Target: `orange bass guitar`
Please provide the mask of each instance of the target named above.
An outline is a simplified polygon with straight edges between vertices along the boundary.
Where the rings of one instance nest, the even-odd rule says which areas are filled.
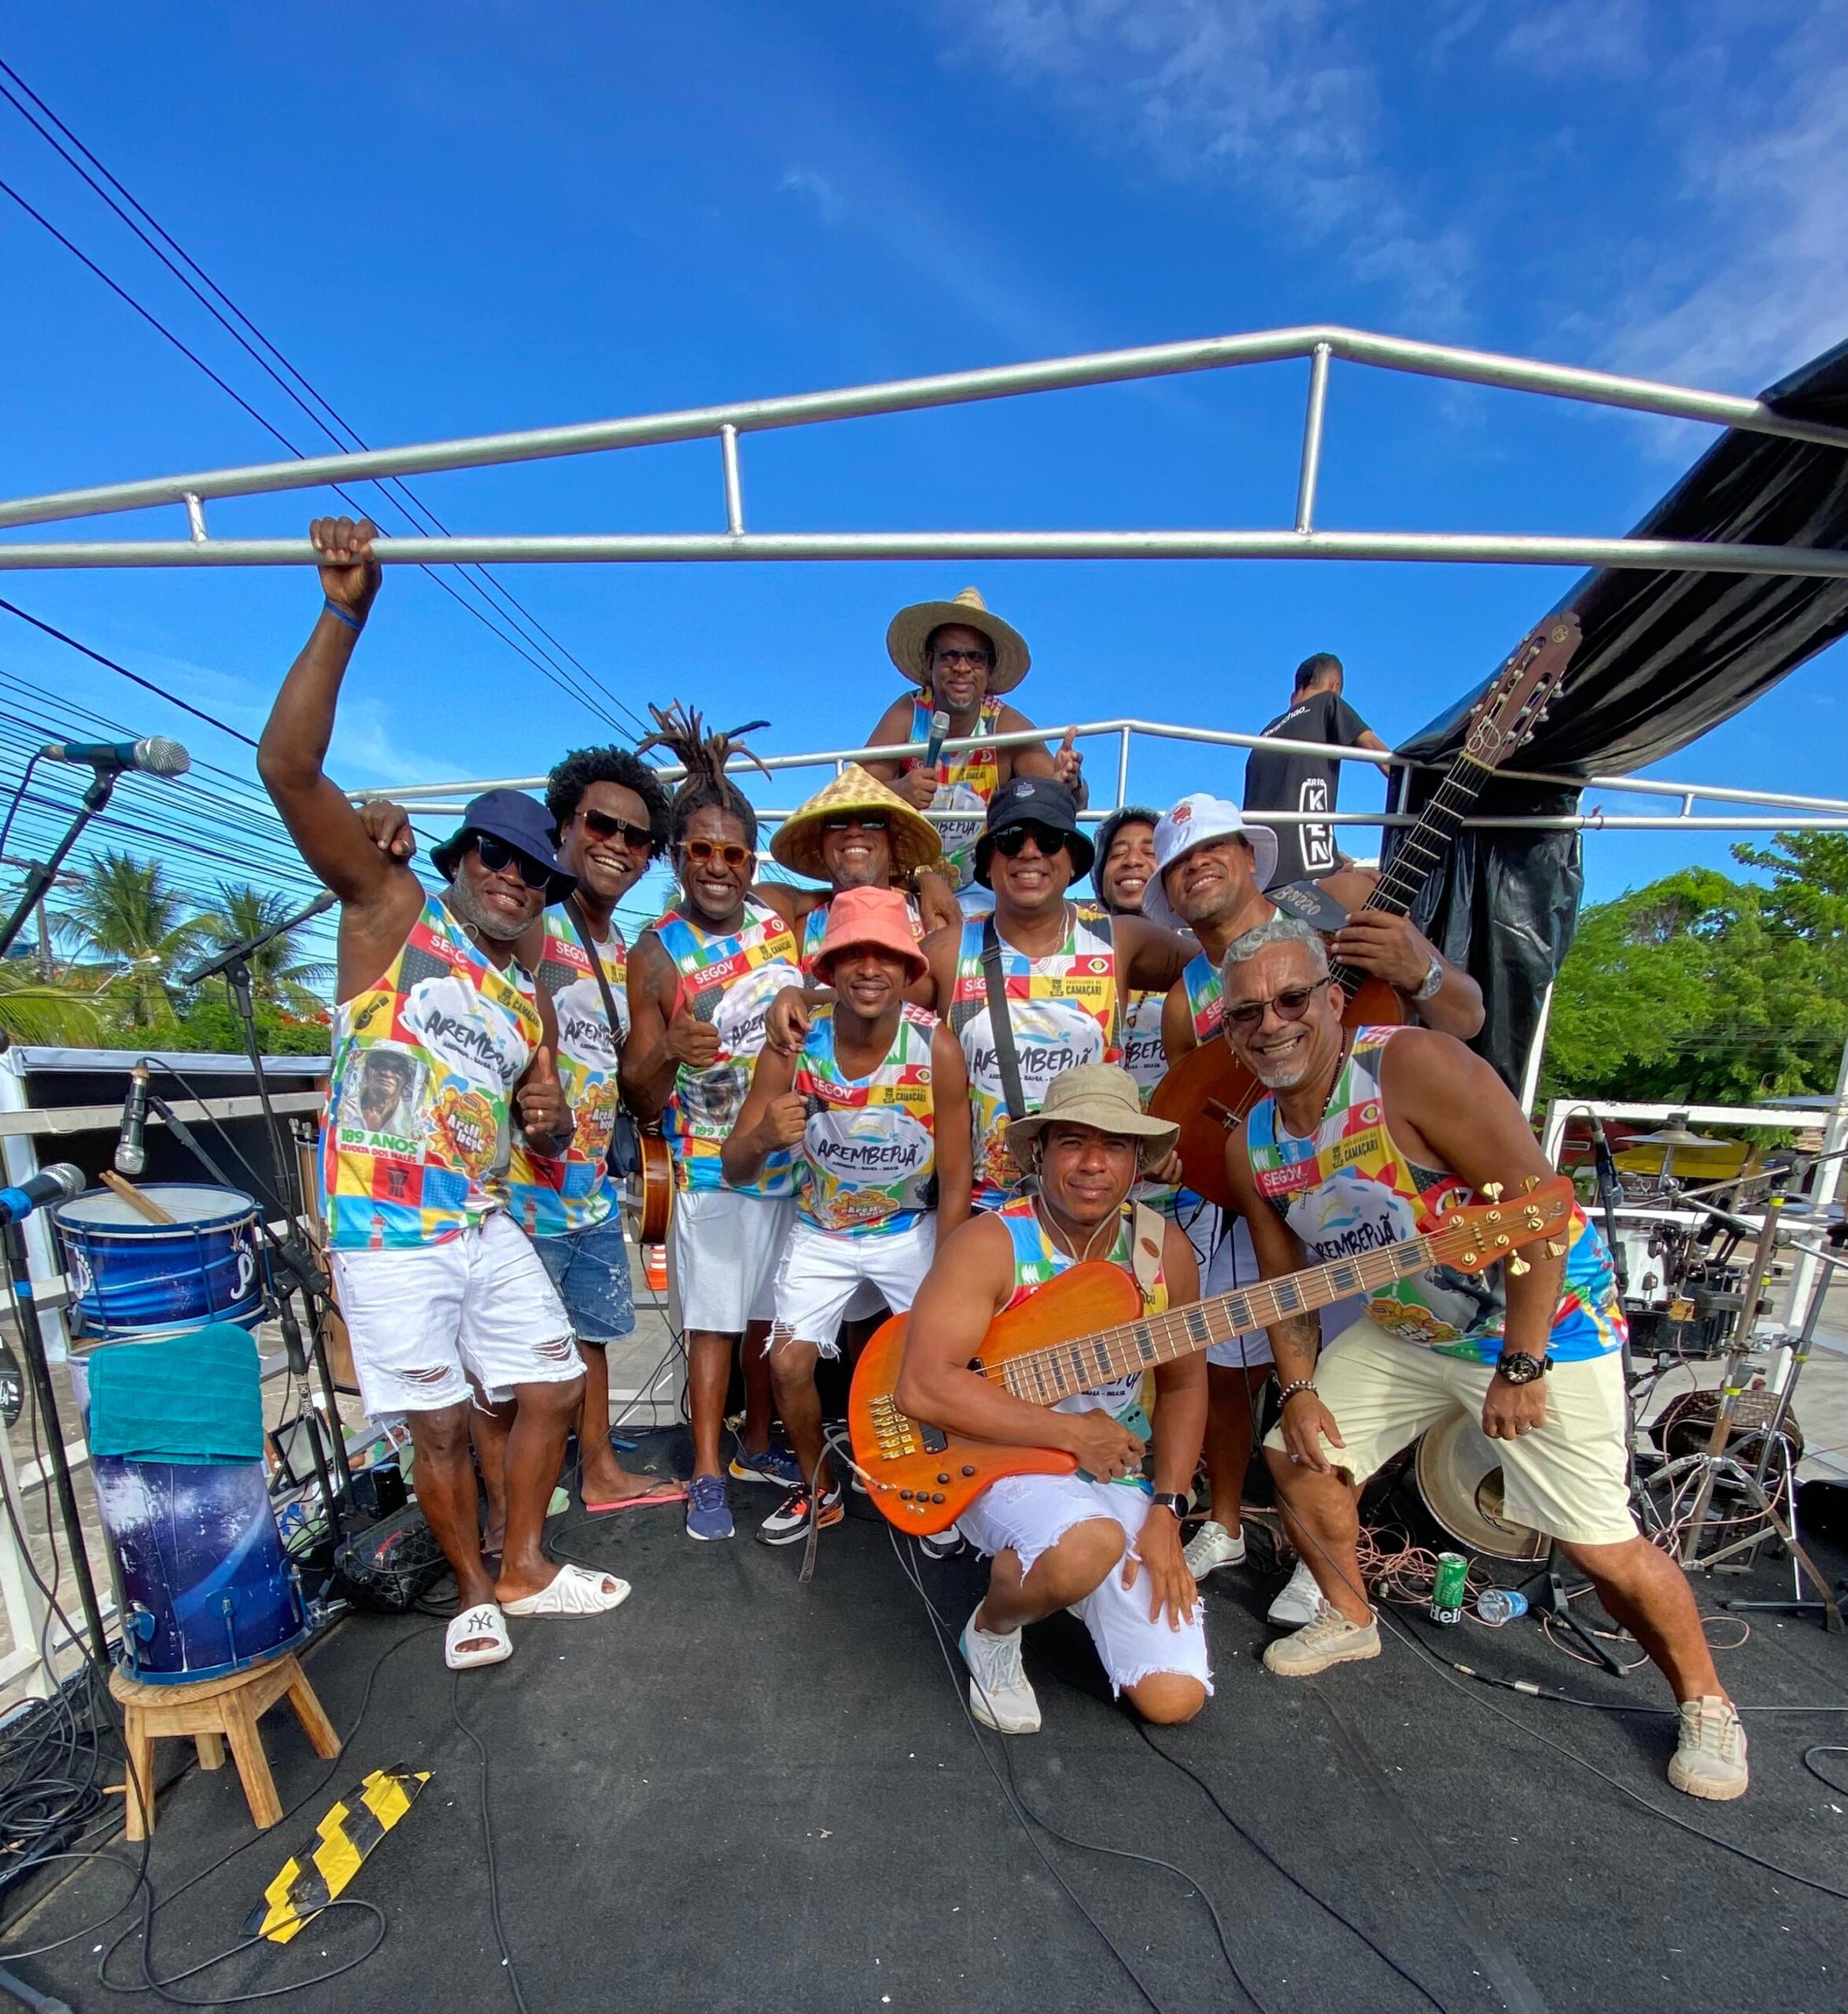
[[[1556,693],[1581,639],[1578,618],[1570,613],[1554,617],[1523,640],[1475,708],[1463,747],[1363,904],[1366,910],[1395,916],[1407,914],[1489,774],[1526,740]],[[1225,1164],[1226,1140],[1262,1095],[1262,1086],[1221,1035],[1214,1035],[1178,1060],[1156,1086],[1149,1105],[1153,1114],[1180,1126],[1178,1147],[1186,1183],[1196,1193],[1223,1208],[1233,1204]],[[1347,997],[1343,1017],[1345,1027],[1403,1023],[1407,1016],[1403,998],[1387,982],[1337,963],[1332,975]]]
[[[1503,1201],[1496,1184],[1484,1190],[1488,1202],[1451,1209],[1415,1238],[1161,1314],[1144,1316],[1139,1287],[1123,1268],[1104,1263],[1079,1264],[1058,1275],[992,1322],[970,1367],[1025,1401],[1045,1406],[1126,1375],[1200,1352],[1215,1343],[1436,1267],[1475,1273],[1506,1257],[1516,1271],[1526,1270],[1515,1248],[1565,1230],[1574,1201],[1569,1177],[1531,1182],[1520,1198]],[[882,1325],[863,1351],[850,1389],[849,1424],[854,1451],[874,1504],[899,1529],[926,1535],[947,1529],[989,1484],[1009,1475],[1071,1474],[1076,1459],[1058,1449],[968,1440],[903,1414],[894,1397],[909,1322],[898,1315]]]

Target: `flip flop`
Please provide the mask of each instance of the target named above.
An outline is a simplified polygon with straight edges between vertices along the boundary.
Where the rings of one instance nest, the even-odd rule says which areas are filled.
[[[456,1671],[502,1662],[512,1655],[512,1646],[500,1605],[489,1602],[473,1606],[452,1617],[445,1629],[444,1653],[446,1667]],[[463,1648],[470,1639],[490,1639],[486,1648]]]
[[[614,1575],[596,1573],[570,1564],[563,1566],[550,1583],[537,1594],[507,1601],[503,1605],[507,1615],[522,1617],[576,1617],[607,1612],[621,1605],[631,1593],[630,1584]],[[614,1592],[606,1592],[600,1584],[606,1579],[614,1581]]]
[[[631,1509],[684,1501],[687,1496],[686,1485],[669,1477],[654,1481],[644,1490],[622,1498],[596,1503],[585,1498],[582,1507],[586,1515],[598,1516]]]

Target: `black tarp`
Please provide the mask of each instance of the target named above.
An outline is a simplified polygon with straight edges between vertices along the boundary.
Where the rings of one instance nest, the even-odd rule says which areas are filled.
[[[1577,612],[1584,635],[1560,698],[1514,765],[1562,775],[1626,774],[1667,757],[1743,708],[1797,666],[1848,631],[1848,579],[1604,569],[1582,577],[1551,610]],[[1482,985],[1488,1018],[1476,1046],[1511,1085],[1518,1084],[1548,987],[1571,941],[1582,883],[1578,833],[1465,831],[1414,909],[1431,939]],[[1637,526],[1632,536],[1839,549],[1848,544],[1848,450],[1729,430]],[[1848,343],[1841,344],[1763,393],[1773,410],[1813,422],[1848,427]],[[1578,807],[1578,789],[1492,778],[1475,810],[1481,817],[1569,813]],[[1445,762],[1462,744],[1463,721],[1487,680],[1401,747],[1420,762]],[[1417,812],[1443,773],[1426,769],[1395,771],[1396,807]]]

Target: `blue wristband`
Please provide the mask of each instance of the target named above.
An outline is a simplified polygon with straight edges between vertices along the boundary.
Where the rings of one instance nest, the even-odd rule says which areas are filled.
[[[325,610],[356,633],[360,633],[364,626],[363,620],[336,604],[330,599],[326,599],[323,604]]]

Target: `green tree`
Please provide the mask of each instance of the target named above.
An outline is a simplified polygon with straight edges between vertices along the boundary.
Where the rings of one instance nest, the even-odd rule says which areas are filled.
[[[58,928],[93,959],[112,969],[98,1001],[131,1033],[171,1031],[178,1020],[169,980],[172,968],[197,951],[208,937],[207,920],[191,910],[184,896],[168,883],[158,862],[142,863],[113,851],[104,853],[85,876],[72,904],[57,918]]]
[[[260,1013],[309,1018],[326,1013],[325,989],[330,985],[335,968],[331,961],[304,956],[304,925],[281,933],[249,957],[253,1001]],[[288,897],[246,885],[225,883],[220,887],[219,906],[205,920],[214,943],[220,947],[260,935],[301,905]]]
[[[13,1042],[51,1046],[82,1047],[95,1046],[101,1038],[102,1022],[93,1001],[65,982],[45,979],[23,960],[0,960],[0,1034]]]

